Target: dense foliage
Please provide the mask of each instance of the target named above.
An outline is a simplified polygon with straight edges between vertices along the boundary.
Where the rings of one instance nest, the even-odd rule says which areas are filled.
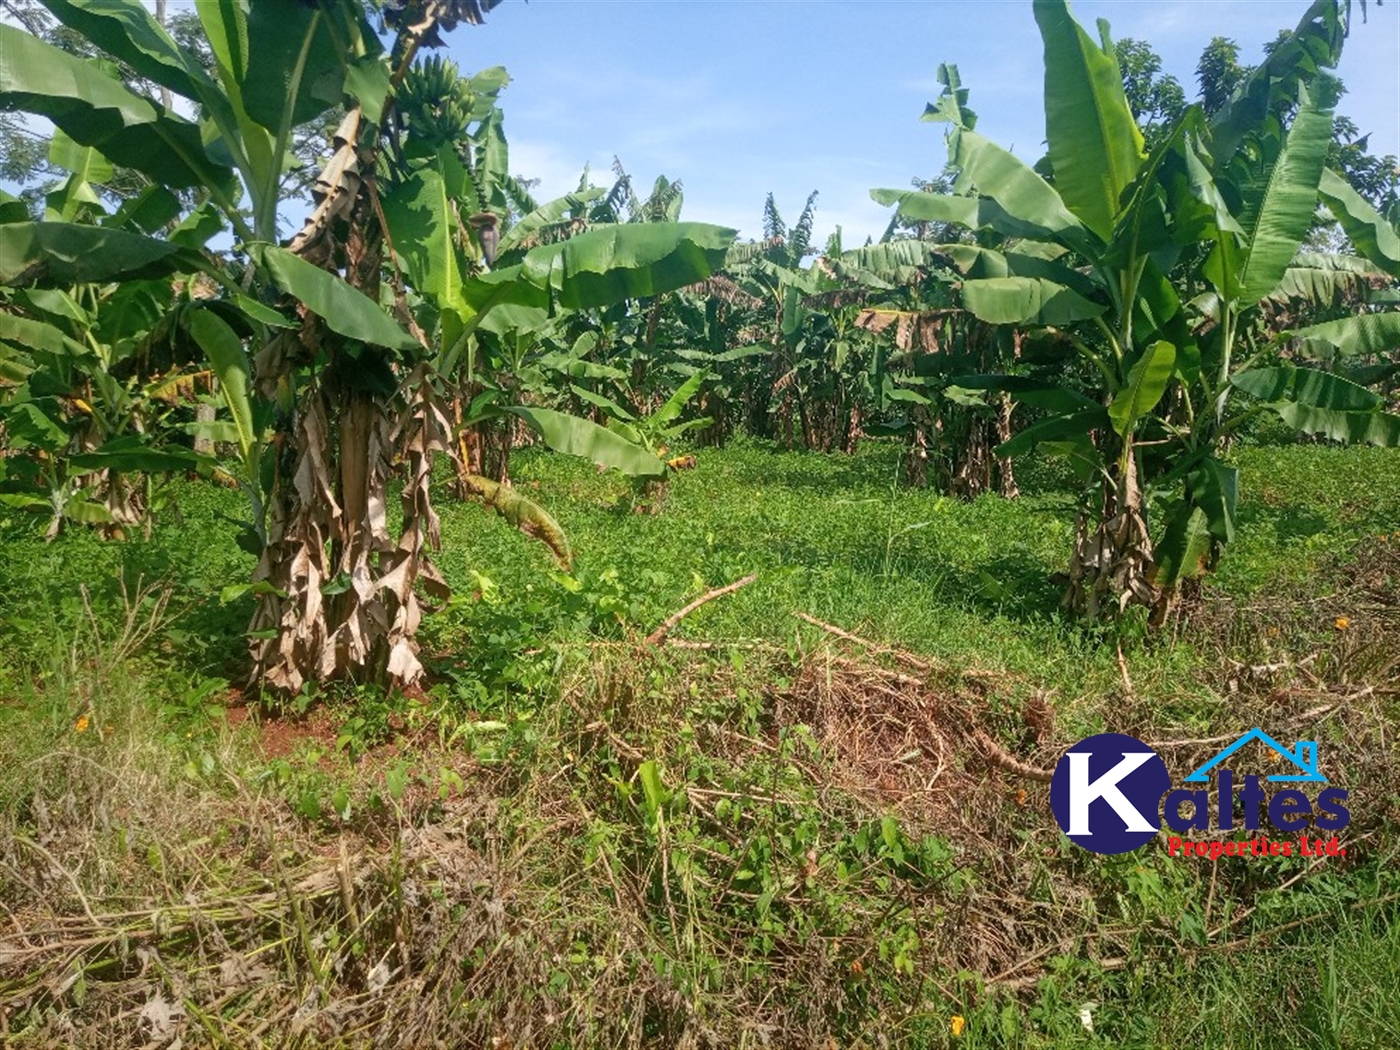
[[[1045,48],[1048,155],[1032,167],[983,138],[955,67],[939,68],[944,90],[924,116],[948,127],[949,165],[937,179],[875,196],[898,208],[880,244],[813,246],[815,192],[791,226],[768,198],[761,241],[734,246],[731,232],[681,222],[682,184],[662,176],[644,201],[619,163],[610,190],[583,177],[576,192],[542,203],[513,172],[498,98],[509,77],[499,68],[467,75],[429,50],[460,22],[479,23],[490,4],[298,4],[290,22],[265,5],[199,5],[165,27],[143,5],[47,0],[3,32],[0,101],[55,125],[46,159],[17,154],[12,165],[30,190],[2,203],[4,501],[39,513],[50,537],[74,523],[118,534],[149,525],[171,472],[198,473],[246,493],[237,542],[261,558],[250,585],[259,605],[249,632],[255,679],[286,694],[337,676],[410,684],[422,674],[414,639],[426,596],[445,596],[431,557],[439,539],[430,483],[436,455],[455,459],[458,496],[485,502],[568,564],[570,544],[546,506],[510,486],[510,448],[533,441],[634,475],[638,510],[663,507],[667,475],[693,461],[670,450],[677,440],[719,444],[740,431],[799,448],[850,453],[865,438],[902,442],[905,480],[960,496],[1018,493],[1012,458],[1033,453],[1067,457],[1083,484],[1079,538],[1065,604],[1095,620],[1143,604],[1164,616],[1181,587],[1214,565],[1235,531],[1236,472],[1227,448],[1265,410],[1304,435],[1400,444],[1400,418],[1388,412],[1400,315],[1389,311],[1400,266],[1394,181],[1334,110],[1342,85],[1331,75],[1349,28],[1350,4],[1318,0],[1254,70],[1241,65],[1233,42],[1216,39],[1201,58],[1196,105],[1145,42],[1090,38],[1060,2],[1034,5]],[[310,187],[313,208],[297,233],[281,240],[296,187]],[[330,135],[314,167],[306,148],[318,127]],[[30,142],[24,121],[7,117],[6,134]]]

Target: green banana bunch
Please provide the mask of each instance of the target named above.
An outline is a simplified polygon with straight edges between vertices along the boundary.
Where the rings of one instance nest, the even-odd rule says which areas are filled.
[[[462,79],[455,63],[435,55],[410,68],[398,93],[397,106],[413,134],[433,147],[461,141],[467,137],[467,127],[473,118],[474,98],[468,82]]]

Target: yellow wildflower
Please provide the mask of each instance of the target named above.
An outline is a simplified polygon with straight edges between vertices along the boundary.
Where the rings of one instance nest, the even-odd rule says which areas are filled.
[[[1335,626],[1337,630],[1346,630],[1350,625],[1350,621],[1348,617],[1342,616],[1335,619]]]
[[[74,727],[76,732],[81,733],[86,732],[89,727],[89,717],[86,715],[82,715],[77,719]]]
[[[958,1038],[962,1035],[966,1025],[965,1017],[958,1015],[953,1015],[950,1019],[950,1026],[951,1032],[954,1038]]]

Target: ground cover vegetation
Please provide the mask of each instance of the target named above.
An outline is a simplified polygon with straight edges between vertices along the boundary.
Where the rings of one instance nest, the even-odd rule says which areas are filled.
[[[948,166],[909,189],[872,191],[894,210],[880,243],[814,246],[815,192],[790,225],[770,195],[759,241],[683,219],[683,184],[663,175],[642,198],[624,167],[545,203],[511,170],[500,68],[466,73],[434,52],[446,33],[487,33],[488,0],[203,4],[172,15],[134,0],[12,0],[0,22],[0,92],[9,186],[0,201],[0,633],[0,1032],[17,1045],[596,1045],[1381,1047],[1400,1041],[1395,856],[1400,800],[1392,740],[1400,664],[1397,168],[1341,117],[1336,63],[1359,8],[1316,0],[1253,69],[1221,38],[1201,56],[1195,104],[1145,43],[1086,33],[1060,1],[1032,5],[1044,43],[1047,156],[1030,165],[983,137],[956,67],[924,118],[946,130]],[[1355,798],[1346,858],[1239,861],[1089,854],[1057,833],[1044,782],[1065,746],[1096,730],[1137,734],[1187,770],[1251,725],[1320,742],[1329,774]]]

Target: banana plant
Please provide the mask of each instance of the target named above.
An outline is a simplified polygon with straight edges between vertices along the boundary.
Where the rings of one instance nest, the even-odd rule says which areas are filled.
[[[1057,383],[970,376],[962,385],[1004,391],[1015,399],[1046,406],[1050,414],[1001,447],[1008,455],[1040,450],[1070,456],[1094,481],[1081,517],[1065,603],[1093,619],[1141,603],[1164,611],[1179,584],[1204,572],[1234,534],[1238,476],[1221,455],[1231,435],[1256,413],[1269,410],[1300,430],[1342,440],[1400,444],[1400,418],[1384,412],[1381,397],[1353,382],[1294,363],[1290,347],[1325,345],[1339,352],[1378,352],[1397,316],[1370,312],[1293,332],[1259,333],[1252,321],[1292,271],[1320,200],[1353,226],[1355,246],[1379,266],[1393,247],[1393,233],[1324,163],[1331,132],[1335,86],[1318,71],[1337,65],[1351,7],[1337,0],[1316,0],[1293,31],[1212,118],[1190,106],[1149,153],[1127,104],[1106,22],[1097,41],[1073,20],[1064,0],[1035,0],[1034,13],[1044,45],[1049,180],[960,120],[956,92],[949,87],[931,117],[949,123],[950,160],[958,174],[954,194],[873,191],[908,220],[947,222],[1000,237],[962,284],[962,305],[985,322],[1036,329],[1086,379],[1091,397]],[[1148,487],[1167,498],[1165,518],[1154,538],[1148,522]]]
[[[113,274],[103,273],[103,256],[118,258],[126,250],[146,255],[145,233],[174,219],[180,203],[160,187],[149,187],[109,214],[95,186],[111,176],[113,167],[92,148],[79,145],[55,130],[49,156],[51,167],[71,173],[46,199],[46,224],[34,224],[23,206],[5,215],[0,240],[14,256],[7,270],[22,265],[39,241],[51,252],[87,248],[98,255],[50,273],[49,287],[20,287],[26,274],[13,273],[15,285],[0,290],[0,361],[4,361],[4,379],[0,381],[0,424],[8,431],[11,453],[0,465],[0,502],[47,516],[46,536],[54,539],[67,521],[95,525],[116,536],[149,519],[158,474],[174,471],[213,472],[212,460],[194,454],[177,430],[177,415],[211,374],[189,361],[188,347],[177,346],[167,321],[169,308],[183,284],[148,268],[144,276],[121,264]],[[102,278],[118,274],[128,279],[116,283]],[[181,257],[178,252],[165,252],[167,262]]]
[[[468,301],[466,251],[438,191],[457,170],[417,144],[420,132],[394,121],[395,100],[420,50],[462,21],[477,23],[492,1],[390,0],[383,13],[397,33],[386,51],[363,3],[201,0],[196,8],[216,59],[212,74],[179,49],[139,0],[45,0],[57,18],[107,56],[125,62],[150,82],[189,102],[200,117],[192,120],[12,26],[0,25],[0,105],[46,118],[75,144],[199,202],[175,220],[196,242],[152,230],[141,234],[60,220],[0,225],[0,283],[29,291],[197,274],[212,285],[212,296],[183,304],[176,322],[220,373],[247,483],[266,509],[255,524],[261,551],[252,589],[259,599],[250,630],[255,682],[275,692],[296,693],[309,681],[345,676],[404,685],[421,675],[414,637],[423,610],[417,587],[443,592],[428,555],[438,536],[428,487],[433,459],[450,437],[438,379],[471,358],[474,330],[497,307],[570,308],[701,279],[727,240],[711,228],[654,231],[646,244],[598,239],[573,246],[547,245],[482,278],[474,301]],[[304,224],[283,247],[278,210],[292,129],[338,105],[346,107]],[[568,420],[539,415],[533,421],[552,444],[625,461],[645,471],[660,465],[613,434],[602,440]],[[394,190],[411,183],[408,213],[425,212],[425,234],[402,241],[416,253],[396,254],[378,183]],[[388,486],[401,475],[403,516],[396,536],[387,526]],[[199,248],[219,227],[233,234],[232,257],[218,257]],[[473,157],[497,172],[502,136],[492,131]],[[431,306],[432,330],[427,332],[411,312],[415,298]],[[387,267],[394,287],[379,295]],[[532,408],[505,406],[528,419]],[[393,276],[418,267],[411,281]]]

